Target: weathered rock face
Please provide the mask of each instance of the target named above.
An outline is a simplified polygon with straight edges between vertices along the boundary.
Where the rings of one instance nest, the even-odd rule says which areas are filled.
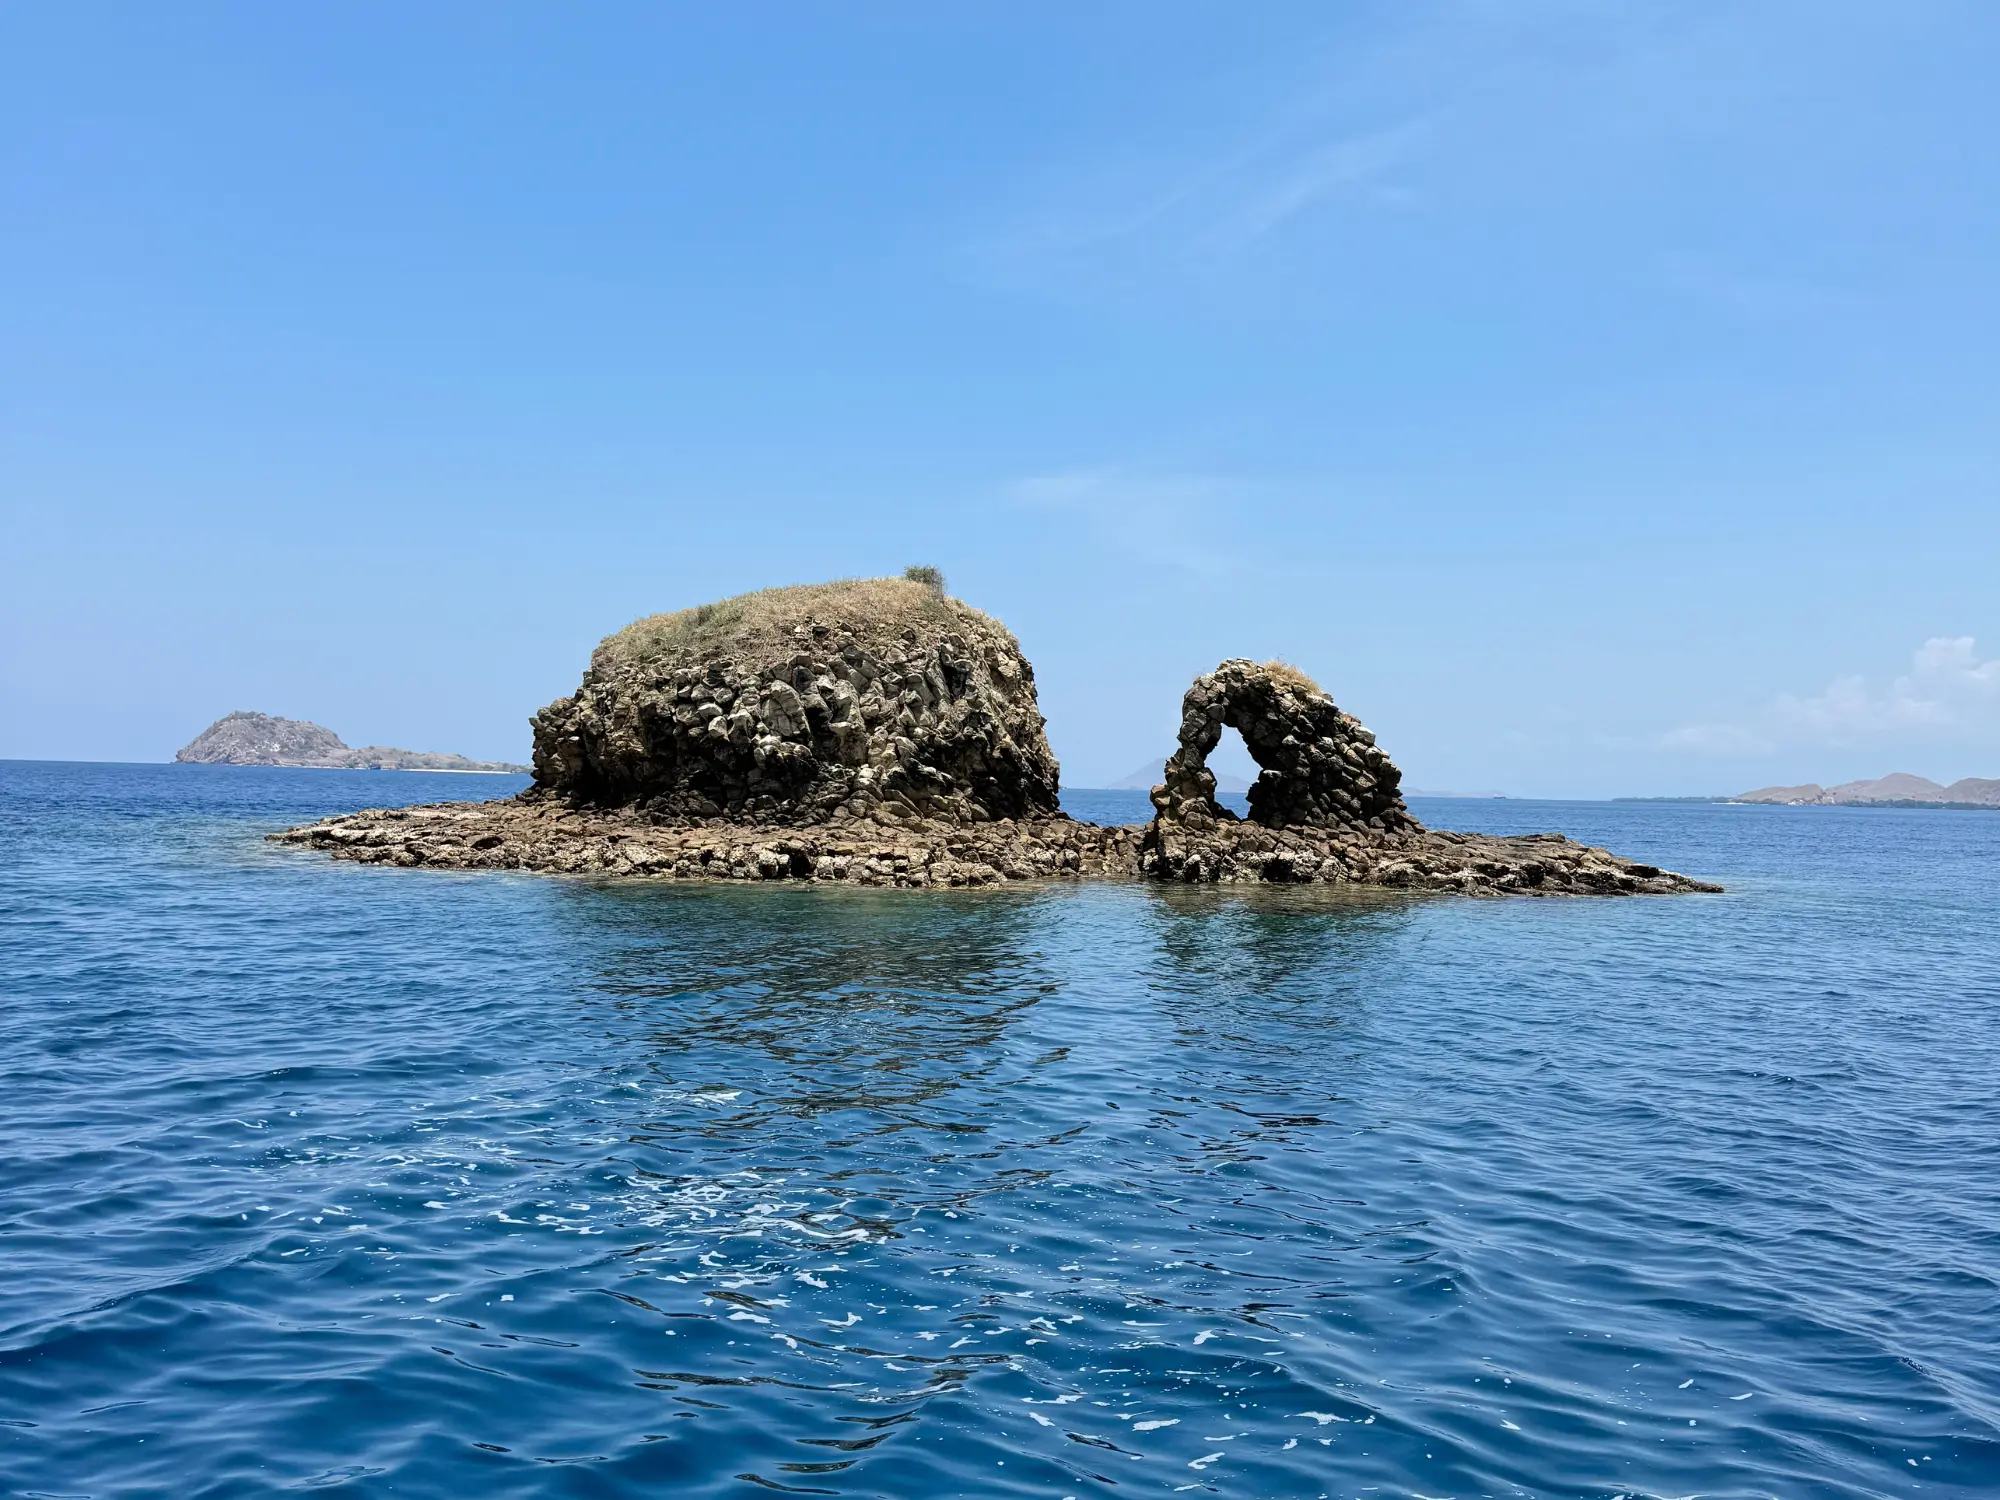
[[[864,820],[955,825],[1058,815],[1058,770],[1037,705],[1033,674],[1014,637],[996,621],[920,582],[881,579],[770,590],[639,622],[600,645],[578,691],[534,716],[536,788],[577,805],[636,807],[659,821],[723,819],[788,827]]]
[[[1248,791],[1251,821],[1267,828],[1368,829],[1384,833],[1421,827],[1408,813],[1400,794],[1401,772],[1377,746],[1373,734],[1301,673],[1282,664],[1232,659],[1195,681],[1184,697],[1179,746],[1165,766],[1165,783],[1151,792],[1159,821],[1198,829],[1237,820],[1214,800],[1215,779],[1205,763],[1226,726],[1236,728],[1262,773]]]

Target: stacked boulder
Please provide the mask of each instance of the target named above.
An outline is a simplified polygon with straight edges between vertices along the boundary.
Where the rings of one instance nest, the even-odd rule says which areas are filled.
[[[722,820],[786,826],[865,821],[963,826],[999,820],[1058,816],[1058,765],[1046,739],[1031,667],[1006,627],[930,586],[899,578],[771,590],[636,623],[600,645],[578,691],[533,716],[535,786],[574,805],[634,807],[660,822]]]
[[[1157,813],[1140,843],[1139,870],[1152,878],[1187,882],[1363,885],[1490,894],[1663,893],[1714,888],[1553,834],[1506,838],[1427,830],[1406,809],[1400,793],[1401,773],[1367,730],[1302,673],[1284,663],[1231,659],[1196,680],[1184,697],[1180,742],[1151,798]],[[1214,801],[1215,780],[1204,764],[1226,726],[1236,728],[1262,772],[1248,793],[1249,818],[1241,821]]]
[[[1214,800],[1215,779],[1205,766],[1225,727],[1236,728],[1262,772],[1248,793],[1250,820],[1265,827],[1371,829],[1384,834],[1419,828],[1400,798],[1401,772],[1375,742],[1374,735],[1302,673],[1282,663],[1231,659],[1196,680],[1184,696],[1178,748],[1165,765],[1165,782],[1151,793],[1159,820],[1198,827],[1237,820]]]

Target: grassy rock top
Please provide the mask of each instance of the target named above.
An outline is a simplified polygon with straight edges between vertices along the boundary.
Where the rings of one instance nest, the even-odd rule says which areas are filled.
[[[927,638],[964,630],[998,637],[1018,651],[1013,635],[999,621],[927,585],[900,578],[871,578],[769,588],[635,621],[602,641],[592,656],[594,669],[731,659],[787,658],[797,650],[799,632],[848,632],[863,650],[880,651],[894,648],[912,630]]]
[[[1256,670],[1277,686],[1288,689],[1298,694],[1328,696],[1323,688],[1309,675],[1295,666],[1280,659],[1271,659],[1257,665]]]

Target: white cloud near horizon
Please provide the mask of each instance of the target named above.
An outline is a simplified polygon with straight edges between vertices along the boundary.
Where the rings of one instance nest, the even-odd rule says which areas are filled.
[[[1807,699],[1781,694],[1773,709],[1780,722],[1835,736],[1870,734],[1915,728],[1956,727],[1987,708],[2000,707],[2000,658],[1980,661],[1973,636],[1931,638],[1913,653],[1911,671],[1895,680],[1883,695],[1872,694],[1859,674],[1836,679],[1821,693]]]
[[[1877,694],[1861,674],[1841,675],[1814,696],[1779,693],[1756,725],[1706,723],[1681,726],[1661,737],[1664,747],[1721,757],[1768,751],[1787,741],[1841,745],[1900,734],[1938,736],[1967,728],[2000,727],[2000,658],[1980,659],[1974,636],[1929,638],[1912,653],[1910,669]]]

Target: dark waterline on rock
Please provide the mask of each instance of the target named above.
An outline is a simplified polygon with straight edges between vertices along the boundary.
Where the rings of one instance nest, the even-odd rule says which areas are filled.
[[[378,773],[3,764],[0,782],[0,1492],[75,1495],[256,1495],[318,1485],[360,1495],[887,1494],[1563,1495],[1986,1495],[2000,1490],[2000,922],[2000,821],[1977,814],[1513,802],[1412,805],[1427,822],[1509,834],[1552,829],[1726,882],[1730,895],[1688,901],[1559,903],[1061,884],[963,893],[660,885],[358,868],[267,845],[271,829],[353,808],[467,796],[469,778]],[[1145,793],[1064,793],[1071,814],[1109,823],[1146,817]]]

